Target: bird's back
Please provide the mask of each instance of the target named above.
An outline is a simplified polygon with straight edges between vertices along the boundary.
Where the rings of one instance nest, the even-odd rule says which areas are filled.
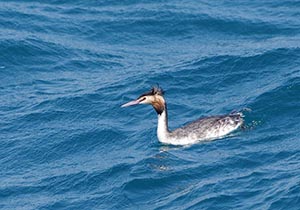
[[[243,117],[242,113],[237,112],[231,114],[206,117],[201,118],[186,125],[171,132],[172,137],[180,140],[191,141],[192,144],[195,141],[215,139],[215,138],[219,138],[228,134],[233,131],[239,127],[243,124]]]

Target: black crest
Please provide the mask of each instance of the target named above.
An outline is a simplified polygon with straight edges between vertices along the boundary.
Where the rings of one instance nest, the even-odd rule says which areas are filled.
[[[164,94],[164,92],[162,88],[161,88],[157,85],[158,86],[153,86],[151,90],[148,92],[141,95],[140,97],[145,96],[154,95],[158,95],[163,96]]]
[[[164,94],[164,92],[162,88],[161,89],[158,85],[153,87],[152,87],[151,91],[152,95],[159,95],[163,96]]]

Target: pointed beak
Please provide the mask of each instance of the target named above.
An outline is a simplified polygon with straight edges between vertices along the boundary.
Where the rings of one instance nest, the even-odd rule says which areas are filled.
[[[122,105],[121,107],[126,107],[139,104],[141,102],[138,100],[135,100],[131,101]]]

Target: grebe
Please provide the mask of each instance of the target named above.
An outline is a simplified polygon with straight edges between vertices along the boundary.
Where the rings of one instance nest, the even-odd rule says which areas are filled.
[[[163,97],[164,93],[162,89],[158,87],[153,87],[150,92],[143,94],[136,99],[127,103],[122,105],[121,107],[126,107],[139,104],[151,104],[157,113],[158,117],[157,133],[158,139],[161,143],[167,144],[178,145],[186,145],[195,143],[199,141],[206,140],[211,140],[223,137],[240,127],[243,123],[243,114],[240,112],[235,112],[225,115],[212,116],[208,117],[201,118],[186,125],[180,128],[178,128],[172,131],[168,130],[168,118],[166,101]]]

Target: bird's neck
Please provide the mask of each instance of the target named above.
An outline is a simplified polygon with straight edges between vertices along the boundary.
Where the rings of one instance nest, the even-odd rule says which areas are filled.
[[[167,107],[165,103],[164,108],[159,114],[158,112],[158,117],[157,134],[158,138],[160,142],[164,143],[168,143],[168,139],[170,132],[168,128],[168,120]]]

